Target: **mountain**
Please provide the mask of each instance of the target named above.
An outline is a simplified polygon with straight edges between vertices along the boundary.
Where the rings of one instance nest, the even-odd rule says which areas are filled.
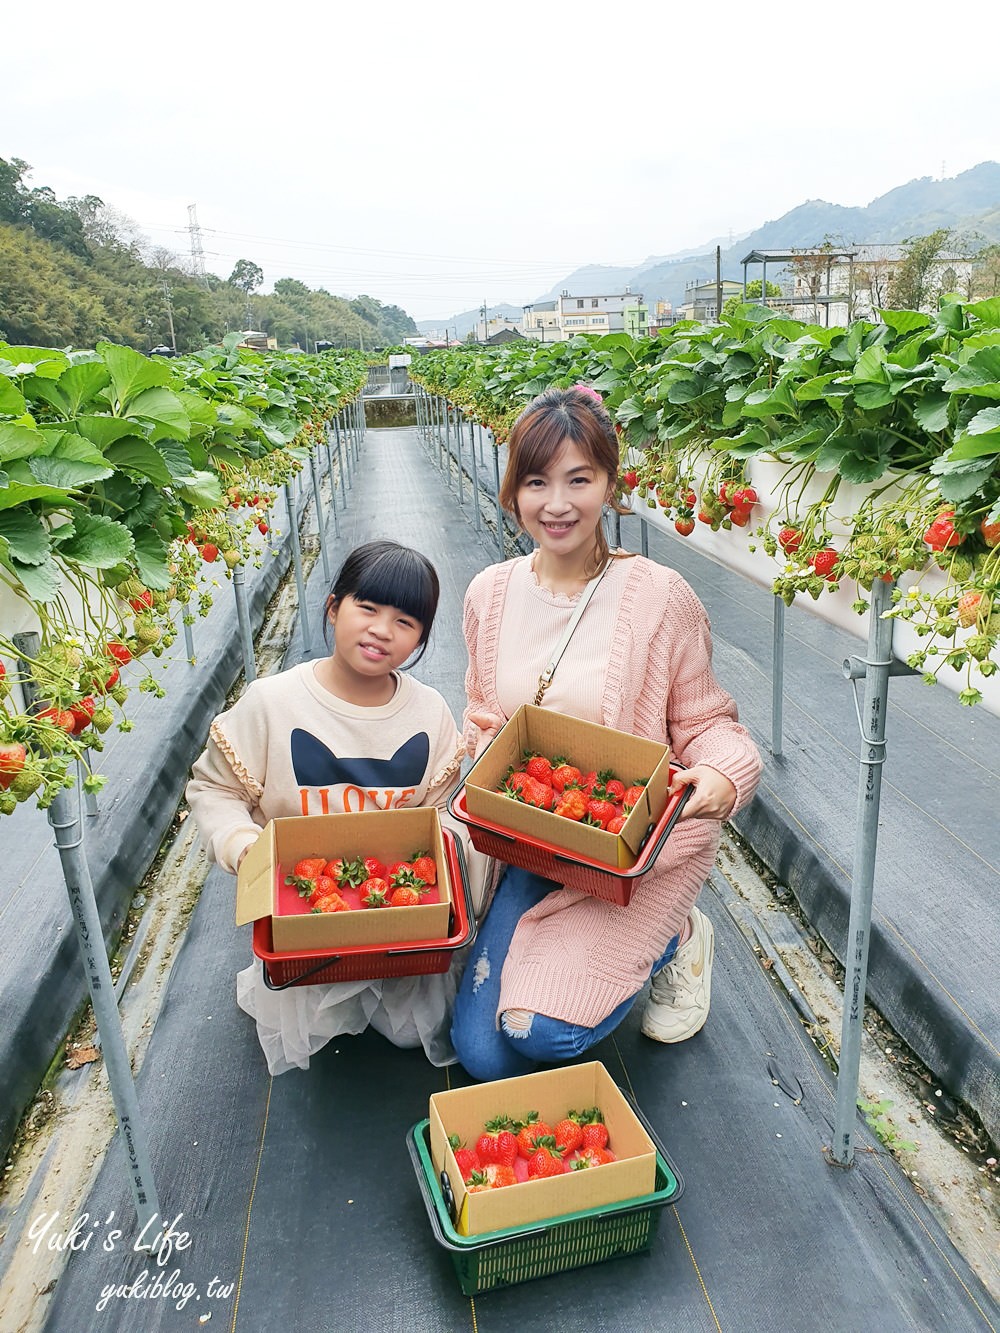
[[[862,207],[849,207],[818,199],[808,200],[734,241],[725,236],[663,256],[650,256],[634,266],[590,264],[578,268],[533,301],[552,299],[564,291],[573,296],[620,293],[628,286],[652,307],[658,299],[681,305],[687,284],[715,279],[715,246],[721,246],[722,277],[742,281],[742,260],[751,250],[805,248],[822,244],[828,237],[837,245],[896,243],[946,227],[959,234],[970,247],[1000,240],[1000,163],[987,161],[949,179],[917,178],[891,190]],[[480,317],[478,310],[451,317],[447,324],[463,338]],[[520,307],[498,306],[489,311],[512,311],[508,318],[521,318]],[[418,325],[422,332],[441,327],[441,321],[426,321]],[[759,276],[758,266],[752,266],[747,276]]]

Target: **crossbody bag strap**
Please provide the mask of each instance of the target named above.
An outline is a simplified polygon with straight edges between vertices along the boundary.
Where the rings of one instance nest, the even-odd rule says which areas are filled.
[[[588,604],[611,565],[610,558],[602,570],[586,585],[547,666],[540,676],[538,688],[533,702],[535,706],[539,706],[555,672],[558,664]]]

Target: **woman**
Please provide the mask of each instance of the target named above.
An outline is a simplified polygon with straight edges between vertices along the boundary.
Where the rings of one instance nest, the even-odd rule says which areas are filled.
[[[504,871],[458,992],[451,1039],[462,1064],[477,1079],[503,1078],[579,1055],[620,1023],[650,976],[653,984],[641,1029],[660,1042],[682,1041],[701,1029],[709,1012],[713,927],[693,903],[714,862],[722,821],[751,798],[762,768],[759,753],[711,670],[711,639],[706,613],[689,585],[675,572],[638,555],[608,550],[601,522],[604,506],[612,505],[620,456],[613,426],[596,392],[581,387],[546,391],[527,406],[512,430],[500,502],[537,544],[533,554],[489,567],[473,580],[466,595],[464,625],[469,656],[465,729],[468,752],[478,755],[518,706],[533,699],[542,673],[588,581],[609,565],[565,651],[543,700],[546,707],[665,744],[684,767],[673,784],[695,788],[659,859],[638,882],[628,907],[617,906],[510,866]]]

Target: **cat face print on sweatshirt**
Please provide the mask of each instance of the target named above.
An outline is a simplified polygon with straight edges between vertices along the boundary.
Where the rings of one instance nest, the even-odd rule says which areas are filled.
[[[430,740],[426,732],[417,733],[404,742],[389,759],[338,756],[308,731],[296,727],[291,734],[291,757],[293,773],[299,788],[303,815],[346,813],[401,808],[409,804],[426,773],[430,754]]]

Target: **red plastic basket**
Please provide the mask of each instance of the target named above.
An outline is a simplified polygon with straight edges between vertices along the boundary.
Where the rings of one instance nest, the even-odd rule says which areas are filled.
[[[464,783],[453,795],[449,802],[451,813],[468,827],[471,841],[476,849],[506,864],[516,865],[564,886],[579,889],[604,900],[623,906],[629,903],[635,882],[652,867],[692,790],[688,785],[670,800],[657,823],[649,826],[636,862],[628,869],[615,867],[569,852],[557,844],[514,832],[500,825],[469,815],[465,802]]]
[[[262,961],[264,981],[268,989],[279,990],[293,986],[446,972],[449,968],[455,951],[471,943],[478,931],[470,896],[462,847],[446,828],[442,833],[453,891],[450,935],[445,939],[411,942],[401,945],[377,944],[345,948],[333,954],[329,949],[274,952],[270,917],[259,918],[253,926],[253,951]]]

